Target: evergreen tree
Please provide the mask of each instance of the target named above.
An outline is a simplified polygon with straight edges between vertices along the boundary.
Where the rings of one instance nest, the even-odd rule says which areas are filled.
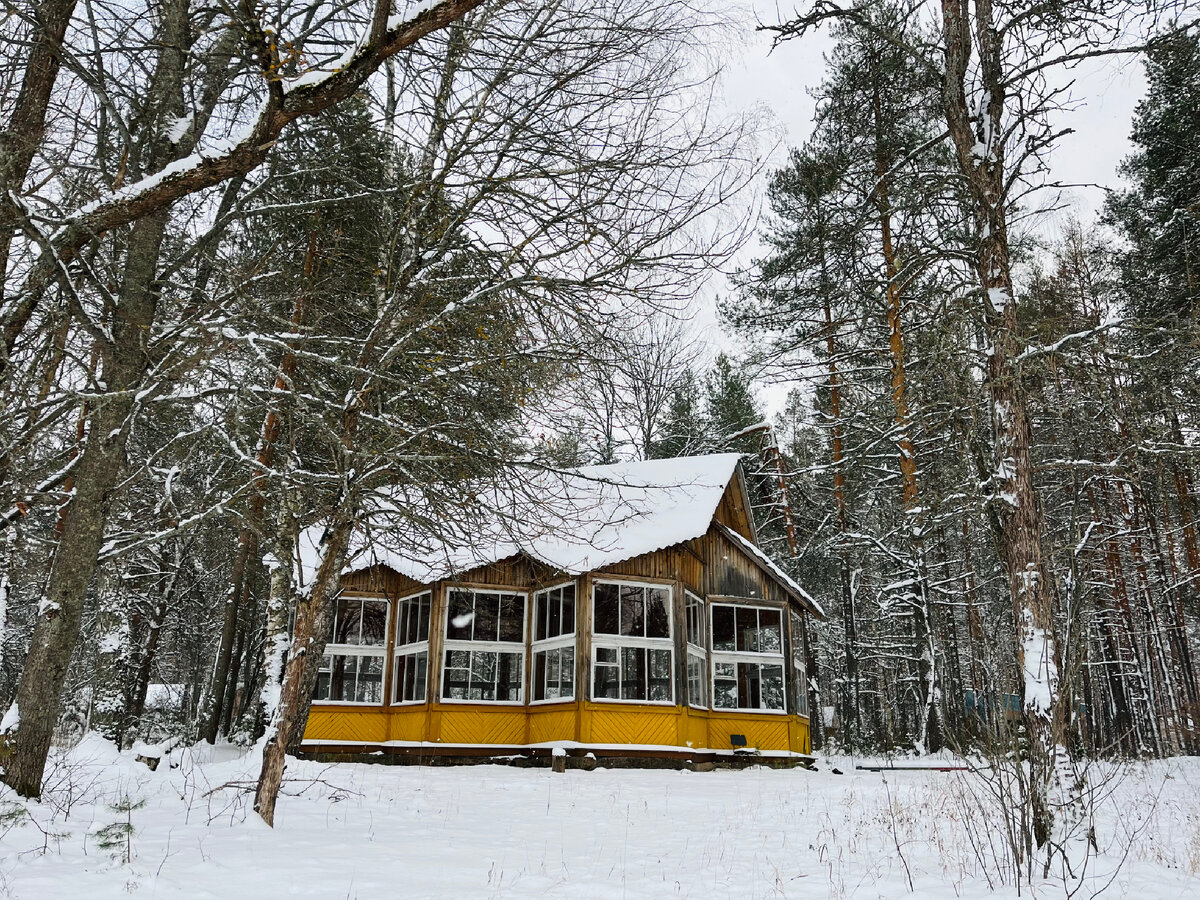
[[[1146,61],[1147,93],[1136,109],[1131,137],[1136,151],[1121,165],[1121,174],[1132,182],[1131,189],[1111,195],[1107,208],[1109,218],[1119,226],[1130,246],[1118,254],[1121,278],[1132,309],[1141,318],[1154,321],[1170,318],[1196,319],[1200,312],[1200,153],[1195,152],[1200,141],[1200,36],[1194,29],[1169,32],[1153,42]]]
[[[752,393],[749,379],[725,353],[720,353],[706,376],[704,384],[705,418],[710,441],[714,448],[727,451],[736,449],[741,450],[755,446],[753,441],[739,436],[745,429],[763,421],[763,416]]]

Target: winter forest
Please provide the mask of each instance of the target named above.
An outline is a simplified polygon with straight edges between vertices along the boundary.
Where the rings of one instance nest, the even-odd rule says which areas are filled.
[[[251,755],[228,783],[267,824],[286,804],[310,702],[352,538],[388,516],[412,516],[413,533],[469,541],[480,517],[536,516],[539,479],[587,465],[741,452],[761,545],[829,614],[812,624],[807,667],[814,753],[827,759],[960,760],[985,787],[961,804],[974,890],[1007,890],[1054,874],[1070,888],[1105,844],[1102,807],[1131,769],[1200,754],[1200,23],[1189,0],[820,0],[781,5],[619,0],[5,0],[0,26],[0,789],[0,893],[10,888],[4,843],[33,829],[52,847],[72,747],[104,745],[114,761],[207,746]],[[1094,61],[1139,72],[1144,91],[1131,118],[1088,140],[1129,139],[1131,150],[1092,208],[1073,206],[1072,163],[1059,152],[1079,108],[1106,88],[1079,76]],[[729,100],[724,77],[744,53],[824,60],[805,131],[784,134],[774,109]],[[135,801],[109,793],[93,803],[119,812],[114,859],[133,866]],[[300,536],[321,527],[316,566],[302,574]],[[1192,822],[1190,861],[1174,867],[1200,878],[1200,834]],[[880,852],[903,854],[894,812]],[[730,884],[704,882],[681,893],[725,897]],[[511,895],[489,881],[455,896]],[[518,508],[490,508],[488,498],[527,496]]]

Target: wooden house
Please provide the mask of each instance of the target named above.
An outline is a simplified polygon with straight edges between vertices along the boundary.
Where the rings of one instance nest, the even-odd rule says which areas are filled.
[[[690,757],[745,749],[780,757],[810,753],[806,667],[808,618],[823,616],[820,605],[759,549],[738,454],[726,454],[580,468],[535,499],[525,525],[461,547],[439,546],[420,554],[390,550],[377,539],[364,543],[345,573],[304,739],[305,752],[333,757],[381,752],[417,757],[452,756],[548,755],[553,747],[568,747],[573,755]]]

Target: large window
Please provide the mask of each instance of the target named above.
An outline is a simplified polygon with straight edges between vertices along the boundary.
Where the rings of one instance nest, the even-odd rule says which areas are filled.
[[[393,691],[392,700],[393,704],[424,703],[427,697],[431,592],[422,593],[401,599],[396,604],[396,622],[395,663],[393,671]]]
[[[453,701],[513,703],[523,703],[525,624],[526,595],[520,593],[454,588],[449,590],[442,698]]]
[[[673,644],[671,632],[671,590],[666,586],[605,582],[597,582],[593,587],[593,699],[672,703],[674,698],[673,683]]]
[[[712,667],[712,697],[714,709],[786,711],[782,630],[782,613],[780,609],[714,603],[711,607]]]
[[[797,692],[796,696],[797,706],[796,712],[800,715],[809,716],[808,703],[808,692],[809,688],[806,670],[805,646],[804,637],[804,620],[800,614],[793,610],[790,612],[793,667],[797,681]]]
[[[704,600],[689,591],[685,593],[686,604],[685,609],[687,656],[687,688],[689,705],[700,708],[707,708],[707,667],[705,633],[706,617],[704,611]]]
[[[533,663],[531,693],[533,703],[574,699],[576,596],[575,583],[566,583],[534,594],[534,624]]]
[[[383,703],[383,685],[388,613],[388,602],[382,599],[343,597],[337,599],[331,628],[313,696],[313,702],[349,703],[378,705]]]

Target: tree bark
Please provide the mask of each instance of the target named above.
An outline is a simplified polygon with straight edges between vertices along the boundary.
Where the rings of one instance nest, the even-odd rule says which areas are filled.
[[[319,660],[324,651],[327,629],[319,627],[333,607],[354,521],[351,515],[338,516],[326,532],[321,563],[309,591],[297,601],[295,622],[277,707],[272,718],[263,752],[263,763],[256,792],[254,808],[268,825],[273,826],[275,806],[282,781],[288,747],[300,739],[311,702],[311,689],[305,685],[309,657]],[[290,576],[280,574],[281,565],[272,576],[272,610],[278,610],[280,602],[276,592],[289,589]]]
[[[40,26],[35,30],[20,90],[7,128],[0,132],[0,310],[4,311],[3,329],[4,337],[3,353],[0,357],[0,370],[4,366],[15,342],[32,313],[33,305],[27,298],[11,310],[5,310],[5,283],[11,245],[21,215],[11,198],[20,195],[35,153],[43,138],[49,101],[61,66],[61,45],[78,0],[47,0],[29,8]]]
[[[39,796],[44,765],[52,740],[69,662],[78,638],[86,594],[97,564],[112,496],[126,465],[125,448],[137,406],[136,397],[150,363],[147,347],[158,304],[157,266],[170,212],[164,207],[134,223],[128,241],[120,291],[112,317],[110,341],[101,346],[102,378],[106,391],[87,417],[88,430],[76,468],[74,490],[60,517],[61,531],[44,598],[40,608],[16,697],[20,718],[3,781],[25,797]],[[187,0],[177,0],[164,9],[163,38],[151,86],[149,106],[160,118],[182,114],[182,80],[187,45]],[[157,133],[147,154],[153,166],[164,165],[172,151],[164,136]]]
[[[1033,479],[1032,434],[1018,361],[1017,310],[1010,265],[1007,228],[1008,186],[1003,142],[1007,99],[1003,39],[995,23],[992,0],[942,0],[944,53],[943,108],[960,169],[969,190],[979,236],[975,262],[983,300],[983,324],[989,341],[986,386],[990,401],[996,468],[993,478],[997,499],[1001,553],[1013,606],[1019,681],[1024,693],[1024,720],[1029,744],[1030,770],[1028,802],[1034,840],[1040,849],[1051,839],[1055,812],[1049,796],[1065,751],[1065,706],[1058,673],[1061,669],[1050,593],[1042,550],[1042,519]],[[979,79],[983,104],[976,115],[966,90],[971,78]],[[979,55],[972,74],[968,75],[973,49]]]

